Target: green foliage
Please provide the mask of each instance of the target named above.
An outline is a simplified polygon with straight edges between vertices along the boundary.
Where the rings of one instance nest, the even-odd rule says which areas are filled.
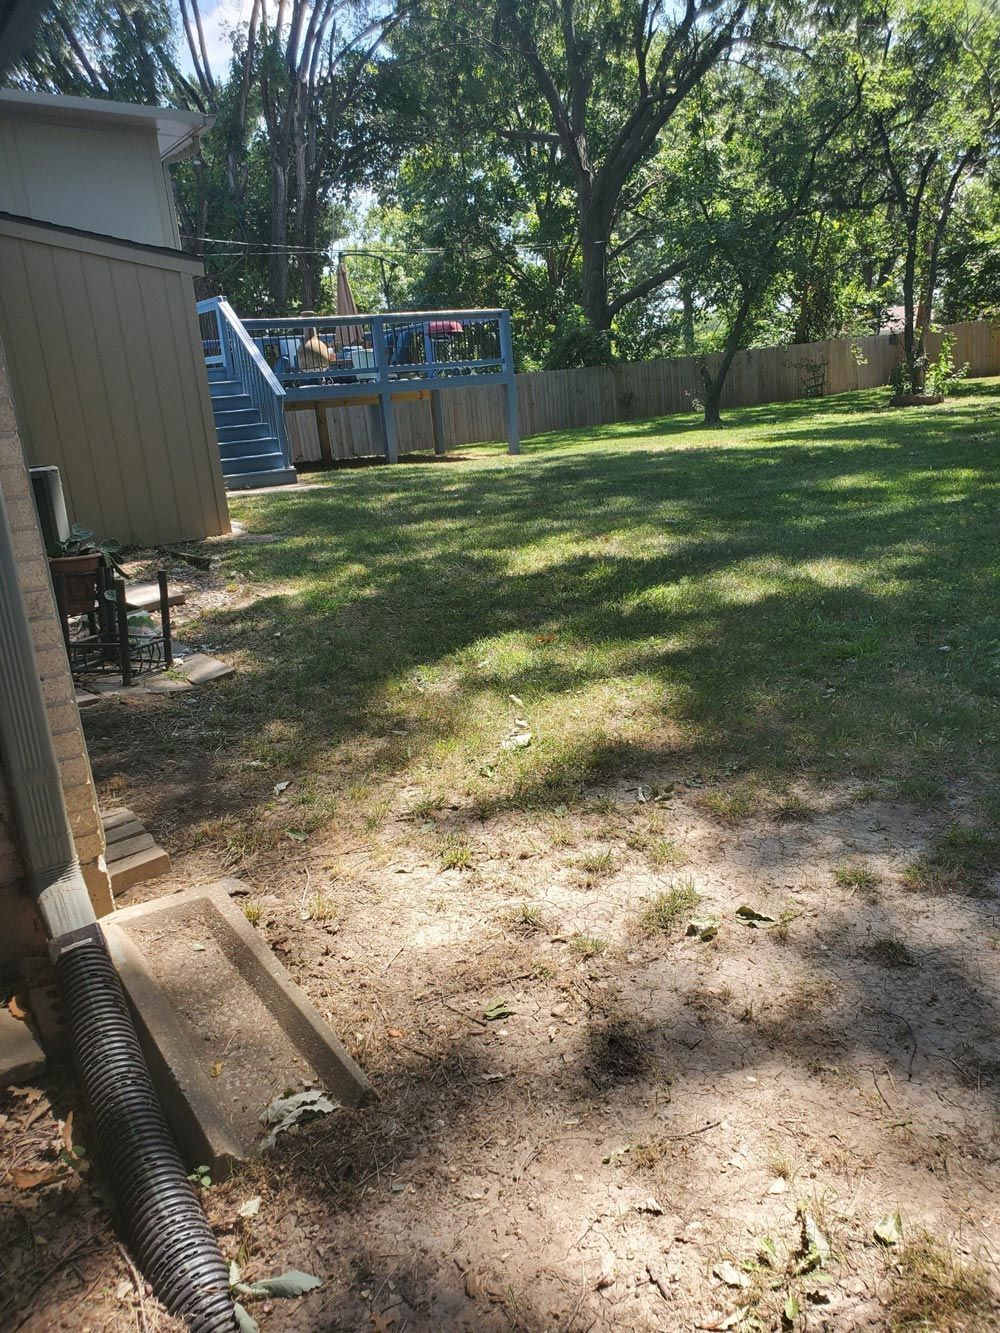
[[[927,366],[925,385],[929,393],[948,396],[969,373],[969,363],[965,362],[961,367],[955,367],[953,353],[956,340],[955,335],[950,333],[945,335],[937,358]]]

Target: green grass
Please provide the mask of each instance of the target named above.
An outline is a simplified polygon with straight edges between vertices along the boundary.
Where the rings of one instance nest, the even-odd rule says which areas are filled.
[[[846,862],[836,867],[834,874],[837,887],[870,891],[874,890],[880,883],[880,876],[875,870],[868,866],[857,862]]]
[[[649,936],[661,932],[669,931],[696,908],[700,900],[700,896],[690,879],[682,879],[677,881],[667,890],[657,895],[646,904],[638,918],[638,927],[641,934]]]
[[[753,811],[759,793],[810,776],[903,784],[927,794],[960,778],[976,794],[985,793],[997,764],[997,695],[1000,688],[1000,605],[996,596],[1000,519],[1000,381],[972,381],[940,409],[892,412],[882,391],[730,412],[725,428],[708,432],[683,417],[535,438],[516,459],[484,445],[440,464],[384,466],[316,474],[308,490],[231,499],[232,513],[252,531],[279,534],[280,543],[221,548],[226,581],[252,590],[253,601],[206,614],[192,632],[242,668],[236,679],[191,697],[182,710],[207,750],[225,755],[248,797],[264,799],[283,764],[329,776],[336,791],[368,790],[360,823],[377,828],[386,790],[406,782],[415,808],[456,801],[475,810],[561,808],[618,773],[649,770],[698,775],[713,813],[730,821]],[[529,723],[531,745],[504,749],[516,718]]]
[[[904,870],[904,882],[914,890],[931,893],[964,893],[975,896],[983,892],[992,873],[1000,867],[1000,838],[991,831],[952,824],[936,836],[922,855]]]

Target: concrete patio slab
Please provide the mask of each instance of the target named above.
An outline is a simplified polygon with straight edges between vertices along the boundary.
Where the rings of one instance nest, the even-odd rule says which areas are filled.
[[[26,1022],[13,1016],[5,1006],[0,1011],[0,1088],[31,1081],[42,1071],[46,1057]]]
[[[276,1096],[305,1087],[320,1087],[343,1105],[357,1105],[372,1094],[366,1077],[230,898],[231,880],[120,910],[101,923],[136,1017],[143,1045],[179,1143],[192,1164],[208,1164],[219,1174],[253,1154],[265,1132],[259,1115]]]

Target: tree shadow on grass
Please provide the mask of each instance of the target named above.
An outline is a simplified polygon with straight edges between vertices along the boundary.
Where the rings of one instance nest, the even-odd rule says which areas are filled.
[[[789,449],[784,442],[694,448],[563,451],[536,464],[419,475],[391,470],[341,477],[314,490],[244,502],[251,527],[278,533],[283,541],[226,553],[226,576],[281,590],[202,617],[197,637],[242,660],[237,679],[143,712],[102,709],[86,717],[97,773],[140,779],[139,763],[176,765],[145,814],[154,827],[171,812],[215,814],[234,808],[248,821],[271,797],[274,766],[319,767],[336,750],[339,781],[400,775],[448,741],[492,747],[462,729],[514,692],[539,713],[533,750],[499,759],[503,778],[482,808],[499,807],[513,791],[522,802],[564,800],[567,788],[626,765],[717,763],[725,755],[785,779],[804,770],[843,776],[930,767],[945,781],[965,771],[973,786],[982,781],[997,751],[995,645],[1000,639],[993,556],[999,456],[954,425],[942,459],[937,424],[899,445],[862,437],[850,421],[825,429],[852,437]],[[577,696],[585,710],[602,688],[640,694],[643,725],[629,738],[585,715],[575,735],[546,736],[545,710]],[[206,780],[206,752],[220,755],[241,780],[229,789]],[[408,700],[430,689],[435,703],[414,714]]]

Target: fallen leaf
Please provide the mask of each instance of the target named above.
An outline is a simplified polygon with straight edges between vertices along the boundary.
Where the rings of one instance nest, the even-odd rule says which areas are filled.
[[[284,792],[290,785],[290,780],[285,780],[274,785],[274,794],[277,796]]]
[[[60,1179],[65,1173],[61,1165],[51,1164],[51,1165],[23,1168],[12,1168],[12,1178],[16,1187],[20,1190],[26,1191],[46,1185]]]
[[[504,1000],[495,1001],[483,1011],[483,1017],[488,1021],[496,1021],[510,1016],[515,1012]]]
[[[750,1284],[750,1280],[747,1275],[739,1270],[729,1261],[723,1261],[713,1266],[712,1273],[728,1286],[738,1288],[747,1288]]]
[[[787,1181],[782,1177],[777,1177],[768,1188],[767,1193],[771,1195],[776,1195],[784,1193],[787,1188]]]
[[[38,1101],[43,1095],[41,1090],[31,1087],[19,1087],[13,1085],[7,1089],[11,1095],[22,1098],[30,1105]]]
[[[387,1028],[387,1036],[393,1039],[400,1039],[404,1037],[406,1033],[402,1030],[397,1028]]]
[[[801,1275],[822,1267],[828,1262],[831,1252],[829,1242],[809,1213],[799,1211],[802,1228],[802,1236],[798,1262],[795,1269],[796,1273]]]
[[[686,935],[696,937],[703,942],[708,942],[717,936],[720,924],[719,919],[712,917],[698,917],[689,919]]]
[[[777,923],[775,918],[759,912],[748,905],[744,905],[737,909],[736,916],[745,924],[751,928],[758,928]]]
[[[212,1077],[215,1078],[219,1077],[224,1067],[222,1061],[217,1061],[212,1064],[210,1072]]]
[[[784,1304],[782,1313],[785,1320],[790,1324],[800,1315],[801,1311],[800,1305],[795,1295],[791,1293],[787,1298]]]
[[[597,1290],[603,1290],[614,1284],[617,1273],[615,1255],[609,1251],[604,1256],[600,1273],[595,1284]]]
[[[239,1302],[234,1302],[234,1308],[240,1333],[259,1333],[259,1325]]]
[[[259,1146],[262,1150],[273,1146],[278,1135],[290,1129],[296,1125],[329,1113],[336,1109],[339,1104],[317,1089],[310,1089],[290,1096],[275,1098],[260,1116],[261,1123],[272,1127]]]
[[[659,1216],[663,1214],[663,1209],[655,1197],[651,1196],[636,1205],[636,1211],[643,1213]]]
[[[16,994],[10,997],[6,1006],[12,1017],[19,1021],[24,1021],[27,1016],[27,1008],[20,1002],[25,998]]]
[[[888,1213],[874,1228],[874,1236],[882,1244],[888,1247],[898,1245],[902,1239],[902,1221],[900,1212]]]
[[[730,1313],[715,1312],[706,1317],[712,1322],[700,1322],[694,1326],[699,1330],[708,1330],[712,1333],[722,1333],[726,1330],[732,1329],[741,1323],[747,1312],[748,1307],[740,1307]]]
[[[482,1284],[476,1273],[470,1268],[466,1273],[464,1279],[464,1285],[466,1294],[469,1299],[475,1299],[483,1292]]]
[[[279,1276],[259,1280],[249,1284],[237,1282],[234,1288],[244,1297],[265,1297],[296,1298],[322,1285],[322,1280],[300,1270],[291,1270]]]
[[[511,735],[505,738],[501,743],[501,748],[509,750],[528,747],[531,743],[533,738],[531,731],[523,731]]]
[[[256,1216],[259,1212],[261,1204],[261,1198],[258,1196],[245,1201],[238,1209],[238,1216],[242,1218],[251,1218]]]
[[[46,1112],[50,1111],[51,1107],[46,1097],[36,1103],[28,1114],[25,1120],[25,1127],[29,1127],[41,1118]]]

